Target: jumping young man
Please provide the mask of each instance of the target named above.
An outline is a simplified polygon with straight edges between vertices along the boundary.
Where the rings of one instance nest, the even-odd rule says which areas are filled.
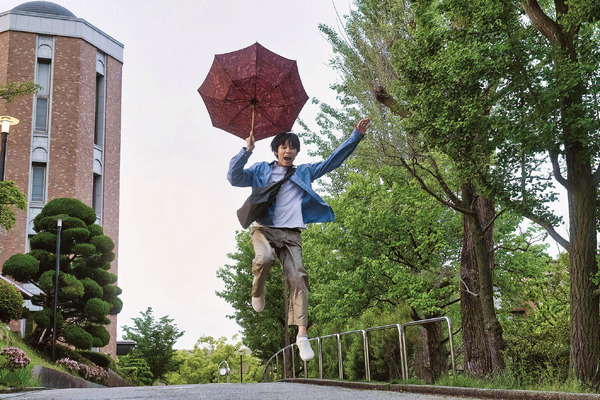
[[[288,324],[298,326],[298,334],[296,341],[301,358],[305,361],[312,360],[314,354],[307,336],[308,316],[308,275],[302,265],[301,231],[306,228],[306,224],[316,222],[329,222],[334,220],[334,212],[312,188],[312,182],[341,165],[346,158],[350,156],[364,136],[370,123],[370,119],[363,119],[358,124],[354,123],[354,130],[348,139],[337,148],[327,160],[315,163],[297,165],[294,173],[282,186],[274,202],[267,211],[256,220],[251,229],[251,236],[255,252],[252,269],[253,274],[252,305],[255,311],[261,312],[265,305],[265,287],[266,279],[274,261],[274,253],[278,257],[284,270],[285,279],[289,289]],[[276,158],[273,162],[259,162],[243,169],[256,145],[252,135],[246,139],[246,145],[230,162],[227,178],[232,185],[238,187],[260,187],[282,179],[293,163],[300,150],[300,142],[296,134],[283,132],[274,137],[271,143],[271,148]]]

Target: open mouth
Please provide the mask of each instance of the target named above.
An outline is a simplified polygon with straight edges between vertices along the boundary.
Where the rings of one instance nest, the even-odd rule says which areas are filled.
[[[284,161],[291,161],[292,159],[292,158],[288,156],[284,156]]]

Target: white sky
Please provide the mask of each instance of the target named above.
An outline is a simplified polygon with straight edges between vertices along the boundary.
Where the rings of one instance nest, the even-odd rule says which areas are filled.
[[[56,0],[56,2],[125,45],[123,77],[119,279],[124,307],[118,318],[120,338],[122,325],[132,325],[131,319],[150,306],[157,318],[168,314],[185,334],[176,344],[176,348],[191,349],[201,335],[230,338],[240,330],[235,322],[225,317],[234,311],[214,292],[224,287],[215,274],[218,268],[230,262],[226,254],[235,251],[235,231],[241,229],[234,213],[249,194],[249,189],[232,188],[226,180],[228,162],[244,144],[243,140],[213,127],[197,89],[203,81],[216,54],[238,50],[256,42],[285,57],[296,60],[308,96],[331,102],[335,101],[335,94],[328,86],[336,80],[335,74],[327,65],[332,52],[328,43],[318,29],[319,22],[337,27],[336,7],[340,15],[347,14],[351,0],[95,0]],[[254,162],[269,158],[268,139],[259,142],[250,162]],[[309,101],[299,116],[313,127],[318,110]],[[0,10],[5,11],[25,2],[21,0],[0,0]],[[299,155],[298,161],[307,160],[304,152]]]

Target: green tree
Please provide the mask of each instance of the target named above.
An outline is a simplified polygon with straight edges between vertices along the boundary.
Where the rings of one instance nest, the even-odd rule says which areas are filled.
[[[152,374],[152,382],[163,379],[166,373],[173,370],[176,366],[173,362],[174,352],[173,347],[176,342],[185,332],[179,330],[176,324],[173,324],[173,320],[166,315],[156,320],[153,314],[153,309],[149,306],[145,312],[140,312],[142,317],[132,318],[134,326],[123,326],[124,334],[123,339],[136,341],[137,345],[130,353],[132,357],[144,359],[147,363]]]
[[[508,50],[517,67],[511,70],[510,83],[506,88],[497,113],[504,119],[496,125],[503,141],[499,158],[503,168],[498,168],[497,190],[505,194],[504,201],[512,205],[524,215],[544,227],[554,239],[570,254],[570,308],[571,360],[578,379],[600,383],[598,368],[600,357],[600,316],[597,280],[593,279],[598,273],[598,249],[597,236],[600,207],[598,196],[600,145],[600,127],[598,99],[600,94],[600,7],[597,2],[558,0],[552,3],[528,0],[520,2],[527,18],[516,35],[521,40]],[[568,238],[557,233],[558,221],[549,204],[556,194],[545,189],[551,176],[554,182],[567,191],[568,213]],[[541,159],[552,165],[551,173],[540,174],[536,165]]]
[[[0,184],[0,228],[7,230],[11,229],[15,222],[15,215],[12,209],[13,206],[19,209],[24,210],[26,206],[26,197],[18,188],[14,182],[10,181],[2,181]],[[39,90],[40,86],[29,81],[24,82],[14,82],[0,86],[0,99],[8,103],[17,97],[33,94]]]
[[[458,162],[459,168],[484,193],[545,228],[553,239],[569,252],[571,283],[571,357],[577,377],[586,381],[600,382],[597,366],[600,355],[600,316],[596,276],[598,272],[597,253],[599,158],[600,160],[598,105],[600,88],[599,7],[598,2],[558,0],[554,2],[532,0],[481,1],[476,3],[463,0],[442,1],[422,0],[413,3],[415,19],[413,39],[400,41],[394,49],[393,65],[402,82],[393,90],[398,102],[408,102],[410,115],[403,128],[422,134],[426,144],[443,152]],[[556,199],[555,185],[561,186],[568,194],[568,239],[558,233],[559,220],[549,204]]]
[[[356,3],[357,8],[346,18],[343,32],[339,34],[330,28],[322,26],[337,55],[331,63],[342,74],[342,83],[335,85],[345,105],[355,104],[374,119],[374,146],[364,165],[376,169],[385,164],[407,169],[419,183],[422,189],[441,203],[463,215],[463,251],[461,263],[461,296],[462,326],[467,372],[482,376],[504,367],[502,329],[495,312],[493,300],[494,236],[494,222],[501,211],[497,212],[493,199],[484,194],[478,182],[468,168],[483,171],[489,170],[494,147],[483,145],[469,138],[485,138],[486,132],[481,130],[481,122],[474,118],[464,120],[459,134],[465,139],[449,148],[454,152],[446,152],[431,141],[420,114],[425,108],[420,102],[427,100],[421,87],[415,85],[428,78],[432,69],[443,79],[446,66],[439,59],[437,66],[427,58],[436,49],[431,46],[423,48],[424,40],[437,33],[444,33],[451,30],[430,26],[441,20],[430,15],[425,3],[400,0],[379,1],[365,0]],[[439,86],[427,92],[455,107],[464,96],[482,97],[483,88],[471,83],[465,75],[461,80],[432,81]],[[430,127],[444,130],[443,115],[434,114]],[[489,114],[489,102],[481,101],[472,108]],[[479,42],[473,41],[474,45],[484,47]],[[439,149],[445,157],[440,158]]]
[[[265,297],[266,307],[260,314],[255,312],[250,304],[251,298],[252,276],[252,260],[254,256],[249,230],[237,232],[237,252],[228,255],[235,263],[219,269],[216,275],[224,281],[225,288],[216,294],[230,304],[234,310],[234,314],[227,317],[234,319],[242,329],[241,331],[244,345],[248,346],[259,359],[266,361],[277,351],[290,344],[290,334],[287,324],[284,289],[283,272],[278,260],[274,265],[267,279]]]
[[[15,214],[12,208],[13,207],[23,210],[26,208],[26,196],[21,192],[13,181],[6,180],[0,182],[0,229],[10,230],[15,222]]]
[[[418,188],[418,184],[404,170],[383,166],[377,174],[349,174],[345,192],[328,200],[334,209],[336,220],[326,225],[312,225],[304,235],[304,261],[311,277],[311,311],[316,323],[340,322],[359,316],[370,308],[388,305],[395,307],[408,307],[410,319],[417,320],[438,317],[451,312],[449,307],[458,302],[458,268],[460,257],[460,235],[462,227],[460,215],[442,205]],[[429,368],[420,368],[422,378],[433,383],[447,370],[447,354],[443,344],[443,332],[439,324],[427,324],[422,356],[423,364],[428,364]]]
[[[166,377],[169,384],[192,384],[224,382],[227,380],[226,376],[219,376],[218,367],[222,361],[226,361],[230,368],[230,383],[240,382],[240,354],[242,354],[242,361],[244,365],[243,379],[245,383],[262,381],[263,375],[263,370],[259,360],[251,354],[246,354],[240,342],[234,345],[227,343],[227,339],[223,337],[216,339],[210,336],[202,336],[195,345],[192,352],[181,350],[176,353],[175,358],[180,367],[175,371],[168,373]]]
[[[115,258],[113,241],[103,234],[102,228],[95,224],[96,216],[95,211],[78,200],[69,198],[60,198],[50,201],[34,219],[34,228],[37,234],[30,239],[31,252],[24,254],[15,254],[4,263],[2,273],[22,282],[29,282],[41,289],[41,293],[33,296],[32,303],[44,309],[33,312],[33,317],[37,325],[31,337],[31,343],[38,347],[50,346],[52,338],[57,236],[57,221],[61,217],[62,223],[57,323],[57,338],[80,349],[106,346],[109,342],[111,334],[103,327],[111,322],[106,316],[118,314],[123,306],[118,296],[122,290],[115,285],[117,279],[116,275],[109,272],[111,262]]]
[[[569,375],[569,258],[567,253],[561,254],[558,260],[550,260],[547,256],[537,253],[538,260],[526,260],[526,264],[515,262],[511,265],[515,270],[510,283],[512,288],[520,293],[520,297],[514,296],[513,301],[503,302],[502,307],[507,310],[524,310],[524,316],[514,313],[505,313],[506,319],[503,323],[506,334],[507,348],[506,352],[507,360],[512,366],[511,370],[521,372],[514,375],[519,384],[535,384],[547,377],[549,381],[566,381]],[[520,267],[526,265],[525,269]]]

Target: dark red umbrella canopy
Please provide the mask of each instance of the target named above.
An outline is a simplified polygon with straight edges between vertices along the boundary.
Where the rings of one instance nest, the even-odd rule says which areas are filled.
[[[297,117],[308,98],[300,79],[296,62],[277,55],[256,42],[248,47],[234,52],[216,55],[207,77],[198,90],[206,105],[213,125],[242,138],[247,138],[252,130],[256,141],[283,132],[290,131]]]

